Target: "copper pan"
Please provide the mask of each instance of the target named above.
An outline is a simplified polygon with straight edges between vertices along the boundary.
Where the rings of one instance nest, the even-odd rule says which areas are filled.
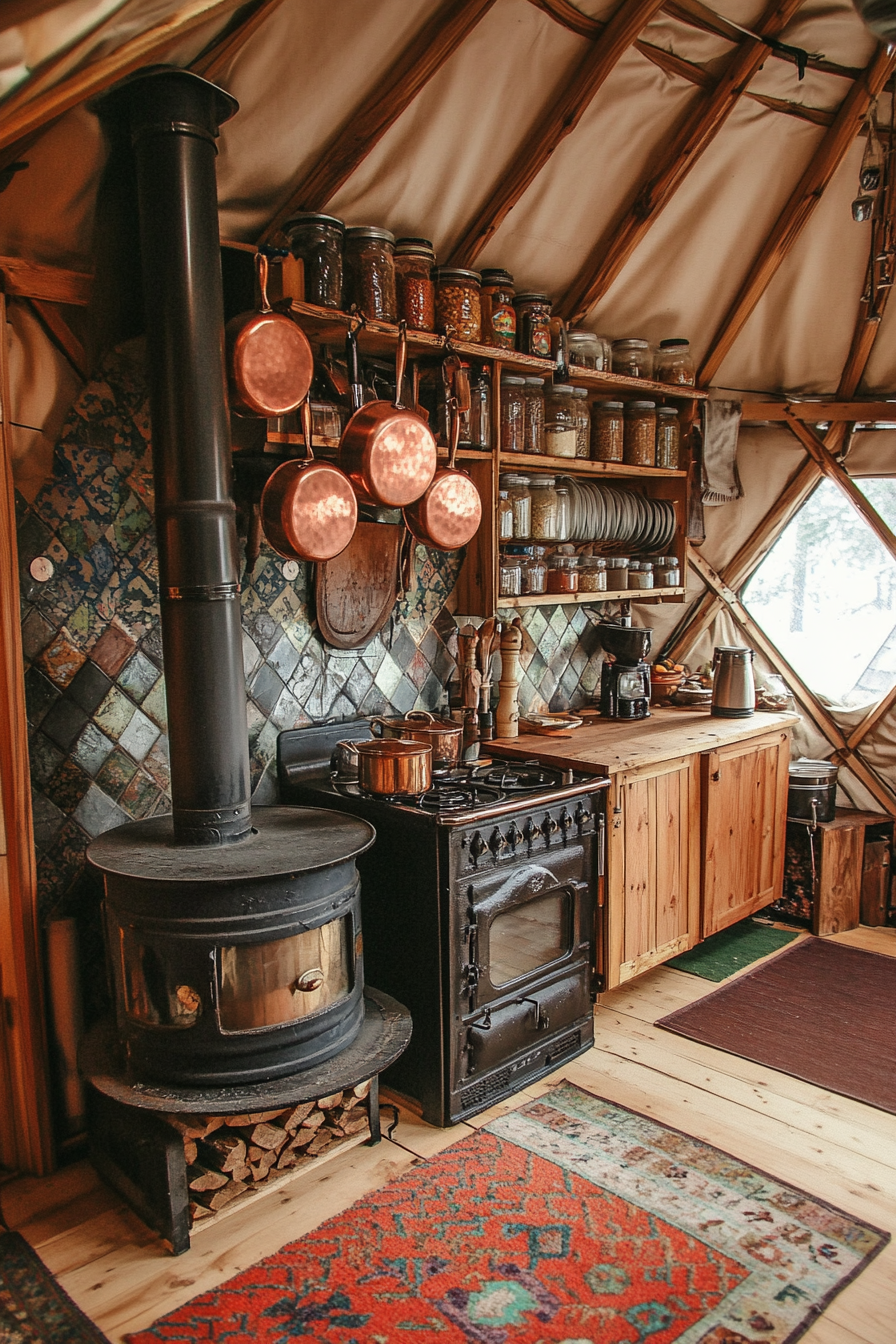
[[[375,736],[427,743],[432,747],[434,767],[456,767],[460,761],[463,729],[462,725],[439,720],[427,711],[410,711],[405,718],[393,719],[378,717],[371,718],[371,728]]]
[[[236,412],[270,418],[294,411],[308,395],[313,373],[313,356],[310,344],[304,332],[290,317],[273,311],[267,297],[268,257],[260,250],[256,255],[256,271],[261,299],[261,311],[242,314],[231,319],[226,328],[228,379],[231,403]]]
[[[460,418],[457,398],[449,400],[449,411],[451,418],[451,443],[447,467],[437,471],[429,487],[420,499],[403,509],[403,514],[407,527],[417,541],[432,548],[449,551],[465,546],[478,530],[482,516],[482,503],[477,487],[469,476],[454,467],[460,432]]]
[[[401,398],[407,359],[406,327],[403,322],[400,326],[396,363],[396,398],[393,404],[382,400],[361,404],[357,344],[354,329],[347,334],[347,357],[353,397],[354,413],[344,429],[340,443],[339,463],[349,477],[361,502],[399,508],[420,498],[432,481],[437,466],[437,448],[434,436],[425,420],[402,405]]]
[[[306,399],[301,408],[307,458],[302,461],[292,459],[279,465],[265,483],[261,499],[262,526],[268,542],[276,552],[285,558],[310,561],[327,561],[340,554],[348,545],[355,531],[358,514],[357,499],[348,478],[333,464],[313,459],[310,402]]]
[[[363,741],[352,743],[358,762],[358,784],[363,791],[381,795],[418,795],[430,789],[432,784],[431,762],[432,758],[432,747],[419,742],[394,739],[379,739],[374,741]]]

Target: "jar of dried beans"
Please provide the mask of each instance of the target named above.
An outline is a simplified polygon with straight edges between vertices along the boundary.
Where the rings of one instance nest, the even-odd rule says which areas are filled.
[[[607,462],[623,462],[623,403],[615,401],[594,402],[592,410],[591,455],[595,460]]]
[[[607,590],[607,561],[602,557],[584,555],[579,558],[579,591],[595,592]]]
[[[526,379],[510,375],[503,375],[501,379],[501,441],[500,446],[502,452],[526,452],[525,429]]]
[[[525,406],[525,452],[542,456],[545,452],[545,412],[544,379],[536,377],[528,377],[524,380],[526,385]]]
[[[650,466],[655,465],[656,437],[656,410],[655,403],[650,401],[630,401],[625,404],[624,421],[624,462],[629,465]]]
[[[523,475],[507,473],[499,476],[499,490],[506,490],[513,512],[513,535],[515,539],[527,539],[531,533],[532,505],[530,479]]]
[[[660,407],[657,411],[656,444],[656,466],[677,471],[679,464],[680,424],[677,411],[674,407]]]
[[[395,236],[382,228],[368,226],[348,227],[345,236],[344,267],[345,301],[368,318],[393,323],[397,320],[394,256]]]
[[[471,270],[441,267],[434,270],[433,275],[436,286],[436,328],[460,340],[478,342],[481,338],[481,304],[480,273]]]
[[[517,349],[524,353],[550,359],[552,350],[551,331],[551,302],[548,295],[534,292],[526,292],[515,296],[513,300],[517,319]]]
[[[406,322],[409,330],[435,331],[435,288],[431,273],[435,265],[435,258],[432,242],[421,238],[399,238],[395,248],[395,273],[398,316]]]
[[[486,344],[512,350],[516,348],[516,312],[513,305],[514,293],[513,277],[507,271],[499,269],[486,269],[481,272],[482,339]]]
[[[574,391],[576,418],[576,457],[586,459],[590,457],[591,415],[587,398],[588,394],[587,389],[576,387]]]
[[[339,309],[342,303],[343,279],[343,247],[345,228],[343,221],[335,217],[319,213],[303,212],[292,217],[282,226],[288,239],[293,256],[302,261],[304,272],[304,297],[308,303]]]
[[[612,373],[638,378],[649,379],[652,375],[652,360],[649,342],[639,338],[627,338],[612,341]]]
[[[654,365],[654,376],[657,381],[673,385],[686,386],[693,386],[696,380],[695,369],[688,340],[681,338],[670,338],[660,341]]]

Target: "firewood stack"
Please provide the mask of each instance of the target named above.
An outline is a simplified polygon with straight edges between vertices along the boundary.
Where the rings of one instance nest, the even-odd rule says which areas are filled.
[[[349,1090],[277,1110],[221,1116],[168,1113],[164,1118],[180,1133],[184,1146],[192,1223],[212,1215],[239,1196],[252,1192],[283,1173],[307,1164],[349,1138],[369,1131],[368,1098],[371,1084],[369,1080]]]

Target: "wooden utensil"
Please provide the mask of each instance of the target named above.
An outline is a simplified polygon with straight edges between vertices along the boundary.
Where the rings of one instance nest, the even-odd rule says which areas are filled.
[[[361,520],[351,541],[338,557],[316,566],[315,593],[316,617],[322,638],[330,646],[342,649],[363,648],[386,623],[398,597],[401,542],[406,531],[399,525]]]
[[[501,676],[499,682],[499,698],[496,714],[495,733],[498,738],[515,737],[519,735],[519,711],[518,694],[520,675],[520,653],[522,645],[522,633],[520,617],[502,627],[500,646],[502,662]]]

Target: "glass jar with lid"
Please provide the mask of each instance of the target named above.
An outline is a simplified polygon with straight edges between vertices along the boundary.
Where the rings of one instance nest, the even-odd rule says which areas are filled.
[[[591,420],[591,455],[595,460],[607,462],[622,462],[624,449],[624,432],[623,403],[616,401],[600,401],[593,404]]]
[[[625,403],[624,418],[624,462],[629,465],[654,466],[656,459],[656,404],[651,401],[632,401]]]
[[[669,338],[660,341],[654,364],[654,378],[658,381],[677,386],[694,386],[696,381],[695,367],[691,356],[689,341],[683,338]]]
[[[539,595],[547,592],[547,573],[546,548],[541,546],[533,546],[525,567],[523,582],[523,592],[532,595]]]
[[[545,358],[551,358],[551,302],[548,295],[536,292],[527,292],[516,295],[513,301],[516,312],[517,327],[516,336],[518,350],[524,353]]]
[[[568,331],[567,336],[570,365],[608,372],[611,366],[611,347],[609,341],[589,331],[572,329]]]
[[[663,407],[657,408],[656,447],[656,466],[666,469],[675,470],[679,469],[680,424],[676,407]]]
[[[341,308],[343,295],[343,251],[345,226],[342,220],[325,214],[303,211],[289,219],[282,228],[288,238],[293,256],[302,261],[304,273],[304,296],[306,302],[336,309]]]
[[[514,307],[514,277],[504,269],[484,269],[481,274],[481,338],[486,344],[512,350],[516,348],[516,311]]]
[[[534,541],[556,540],[558,528],[558,509],[555,476],[538,476],[530,477],[529,486],[531,497],[531,522],[530,535]]]
[[[547,589],[548,593],[569,594],[577,592],[579,587],[578,556],[570,555],[555,552],[547,557]]]
[[[481,340],[481,278],[479,272],[466,269],[439,267],[432,273],[436,286],[435,312],[437,330],[446,332],[458,340],[477,342]]]
[[[525,408],[525,452],[543,456],[545,452],[545,412],[544,379],[537,377],[527,377],[525,381],[526,385]]]
[[[500,446],[502,452],[526,452],[526,379],[515,375],[501,375],[501,427]]]
[[[590,457],[591,415],[588,401],[588,393],[586,388],[576,387],[574,391],[576,414],[576,457],[586,459]]]
[[[500,490],[497,511],[497,529],[499,541],[512,540],[514,533],[514,522],[513,509],[507,490]]]
[[[626,338],[612,341],[612,372],[626,376],[645,379],[651,378],[653,366],[650,346],[648,341],[640,338]]]
[[[397,307],[399,320],[404,320],[409,330],[431,331],[435,331],[435,288],[431,273],[435,265],[435,256],[432,242],[425,238],[398,238],[395,248],[395,270]]]
[[[567,542],[571,535],[571,497],[568,482],[562,478],[557,481],[555,489],[557,497],[557,526],[556,539],[561,542]]]
[[[607,591],[617,592],[626,590],[628,586],[629,558],[620,556],[611,556],[606,558]]]
[[[654,585],[653,574],[653,564],[649,561],[631,561],[629,565],[628,589],[652,589]]]
[[[470,390],[470,410],[460,413],[461,426],[459,443],[475,449],[489,449],[491,445],[491,386],[490,371],[488,366],[461,361],[461,367],[467,371]],[[446,442],[450,441],[450,433],[446,433]],[[450,428],[446,419],[446,431]]]
[[[662,556],[656,558],[653,563],[654,569],[654,581],[656,587],[680,586],[680,569],[679,562],[676,556]]]
[[[604,557],[581,555],[579,559],[579,592],[603,592],[607,590],[607,563]]]
[[[499,595],[505,597],[512,597],[521,596],[522,590],[523,560],[519,555],[501,554],[499,565]]]
[[[570,384],[557,384],[548,389],[545,395],[545,451],[549,456],[572,458],[576,457],[577,439],[577,414],[575,390]]]
[[[395,239],[392,233],[382,228],[370,226],[354,226],[346,229],[343,261],[344,299],[348,306],[356,308],[367,318],[393,323],[397,320],[394,256]]]
[[[530,537],[532,515],[531,502],[530,479],[523,475],[506,473],[499,476],[499,490],[506,490],[513,510],[513,538],[526,538]]]

